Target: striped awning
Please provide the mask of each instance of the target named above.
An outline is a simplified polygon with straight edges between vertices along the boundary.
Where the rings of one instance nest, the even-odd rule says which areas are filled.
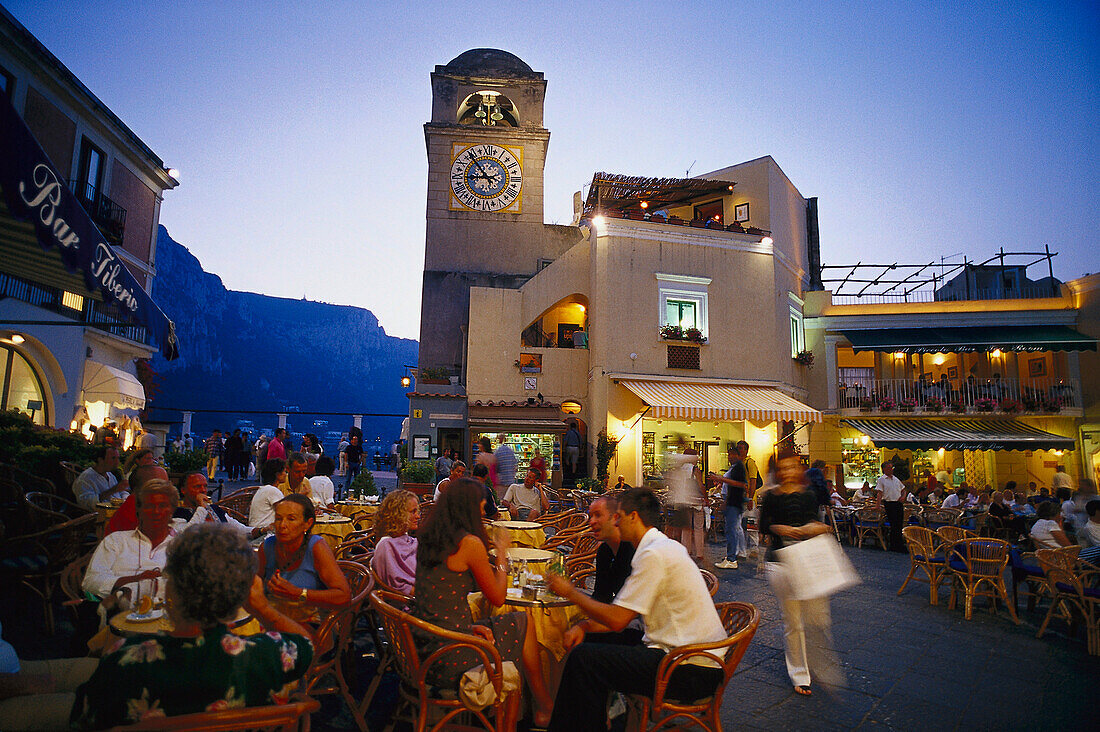
[[[840,420],[863,433],[879,448],[921,450],[936,449],[957,450],[1075,450],[1075,439],[1053,434],[1014,419],[899,419],[879,418],[853,419]]]
[[[769,421],[786,420],[804,422],[821,422],[821,413],[774,388],[769,387],[677,382],[649,381],[621,379],[619,382],[652,408],[649,416],[672,419],[748,420]]]

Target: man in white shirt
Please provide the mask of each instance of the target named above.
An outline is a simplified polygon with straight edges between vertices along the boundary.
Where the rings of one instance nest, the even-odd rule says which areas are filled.
[[[207,478],[203,472],[194,472],[185,477],[180,506],[173,513],[173,526],[178,534],[189,526],[206,522],[219,522],[227,524],[248,535],[250,539],[258,538],[264,531],[263,527],[254,528],[241,523],[217,506],[211,504],[207,490]]]
[[[119,481],[112,471],[119,466],[119,453],[115,447],[108,445],[102,445],[96,448],[93,466],[86,469],[75,479],[72,487],[77,503],[90,512],[95,513],[97,503],[113,495],[125,498],[128,494],[128,485],[126,480]]]
[[[622,540],[636,545],[630,574],[610,605],[597,602],[559,575],[550,575],[550,589],[576,604],[598,629],[619,632],[638,616],[644,620],[646,630],[642,645],[619,645],[594,642],[582,643],[583,632],[569,636],[573,647],[567,659],[548,731],[555,732],[605,732],[607,728],[607,699],[610,691],[652,695],[658,666],[669,651],[685,645],[723,641],[727,635],[701,575],[684,546],[672,540],[655,528],[661,516],[661,504],[651,490],[637,487],[623,495],[617,515]],[[724,675],[717,661],[697,657],[673,674],[667,689],[668,698],[692,700],[712,695]]]
[[[892,461],[887,461],[882,464],[882,472],[877,481],[875,491],[878,498],[882,501],[885,512],[890,525],[890,551],[901,552],[906,551],[903,540],[902,534],[904,511],[903,503],[906,493],[905,484],[894,475],[894,466]]]
[[[451,466],[449,477],[443,479],[437,484],[434,495],[434,500],[439,501],[442,495],[453,481],[457,481],[464,476],[466,470],[466,466],[464,462],[460,460],[455,460]]]
[[[1065,488],[1072,491],[1072,486],[1069,476],[1066,474],[1064,465],[1057,465],[1055,469],[1056,471],[1051,480],[1051,486],[1052,492],[1056,492],[1060,488]]]
[[[286,462],[278,458],[270,458],[264,462],[261,471],[261,479],[264,484],[259,487],[254,495],[250,505],[249,518],[249,526],[255,528],[267,527],[274,523],[275,515],[274,504],[284,497],[284,493],[278,486],[285,480],[286,472]]]
[[[308,478],[311,489],[314,505],[319,508],[331,508],[335,500],[335,488],[331,476],[335,470],[335,461],[330,457],[323,455],[316,460],[315,467],[315,475]]]
[[[168,480],[153,479],[146,482],[136,496],[138,529],[115,532],[105,537],[96,548],[90,561],[81,587],[104,600],[103,611],[109,611],[108,606],[120,601],[124,609],[146,594],[163,601],[165,583],[159,579],[166,562],[166,549],[175,532],[171,527],[172,514],[178,501],[178,492]]]
[[[943,508],[947,508],[962,509],[963,498],[967,495],[967,489],[959,487],[960,488],[946,497],[941,506]]]
[[[503,504],[509,511],[513,519],[533,520],[549,509],[549,501],[544,486],[540,486],[537,482],[537,473],[532,470],[527,473],[523,484],[513,483],[508,487],[503,497]]]

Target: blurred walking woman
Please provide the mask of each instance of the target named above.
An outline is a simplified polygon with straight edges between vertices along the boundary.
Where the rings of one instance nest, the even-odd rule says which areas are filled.
[[[534,700],[536,726],[547,725],[553,703],[544,681],[534,627],[522,611],[491,617],[472,625],[467,595],[478,589],[497,608],[504,603],[508,586],[507,557],[508,539],[494,536],[495,564],[489,555],[489,540],[482,521],[485,499],[484,485],[475,480],[463,478],[453,482],[444,493],[419,532],[415,585],[416,615],[424,620],[450,630],[478,635],[494,643],[504,660],[520,661]],[[434,685],[455,689],[463,673],[481,662],[471,649],[448,654],[430,668],[428,681]],[[435,651],[438,643],[423,648],[425,655]]]
[[[796,691],[800,695],[811,695],[811,666],[818,679],[828,684],[836,684],[838,675],[832,650],[828,596],[807,600],[796,600],[788,572],[776,554],[776,550],[829,531],[828,526],[818,520],[818,504],[816,496],[808,488],[804,470],[798,457],[790,453],[783,453],[778,460],[777,473],[779,485],[764,494],[760,504],[759,533],[768,542],[766,570],[769,582],[780,603],[783,615],[787,671]]]

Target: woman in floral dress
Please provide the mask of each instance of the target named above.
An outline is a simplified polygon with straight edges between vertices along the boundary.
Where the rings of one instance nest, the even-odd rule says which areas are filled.
[[[509,580],[506,557],[509,542],[505,534],[494,536],[495,564],[488,555],[489,541],[482,519],[485,501],[484,485],[475,480],[464,478],[451,483],[418,533],[417,569],[414,589],[416,616],[445,629],[478,635],[494,643],[504,660],[519,661],[534,698],[536,726],[546,726],[553,704],[543,677],[534,627],[523,612],[513,612],[472,622],[467,594],[479,590],[497,608],[505,602]],[[429,682],[437,686],[455,689],[464,671],[481,664],[473,650],[464,649],[447,655],[429,669]],[[422,649],[425,656],[434,651],[441,643],[429,640]]]
[[[102,729],[152,718],[284,702],[309,666],[314,652],[305,628],[273,609],[264,596],[262,581],[255,575],[255,561],[251,547],[239,531],[222,523],[206,523],[186,529],[169,547],[166,568],[166,608],[175,630],[169,635],[129,639],[103,658],[90,679],[78,689],[72,717],[77,729]],[[269,632],[244,637],[233,635],[225,622],[235,619],[242,604]]]

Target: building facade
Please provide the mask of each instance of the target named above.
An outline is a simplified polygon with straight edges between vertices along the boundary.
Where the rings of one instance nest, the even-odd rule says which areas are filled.
[[[163,193],[178,184],[161,161],[141,140],[5,9],[0,8],[0,118],[3,128],[0,180],[0,364],[3,374],[0,408],[27,411],[37,423],[61,428],[99,425],[109,418],[123,428],[123,442],[131,441],[138,427],[136,416],[146,401],[135,363],[162,349],[171,359],[177,350],[171,324],[147,295],[156,271],[156,233]]]

